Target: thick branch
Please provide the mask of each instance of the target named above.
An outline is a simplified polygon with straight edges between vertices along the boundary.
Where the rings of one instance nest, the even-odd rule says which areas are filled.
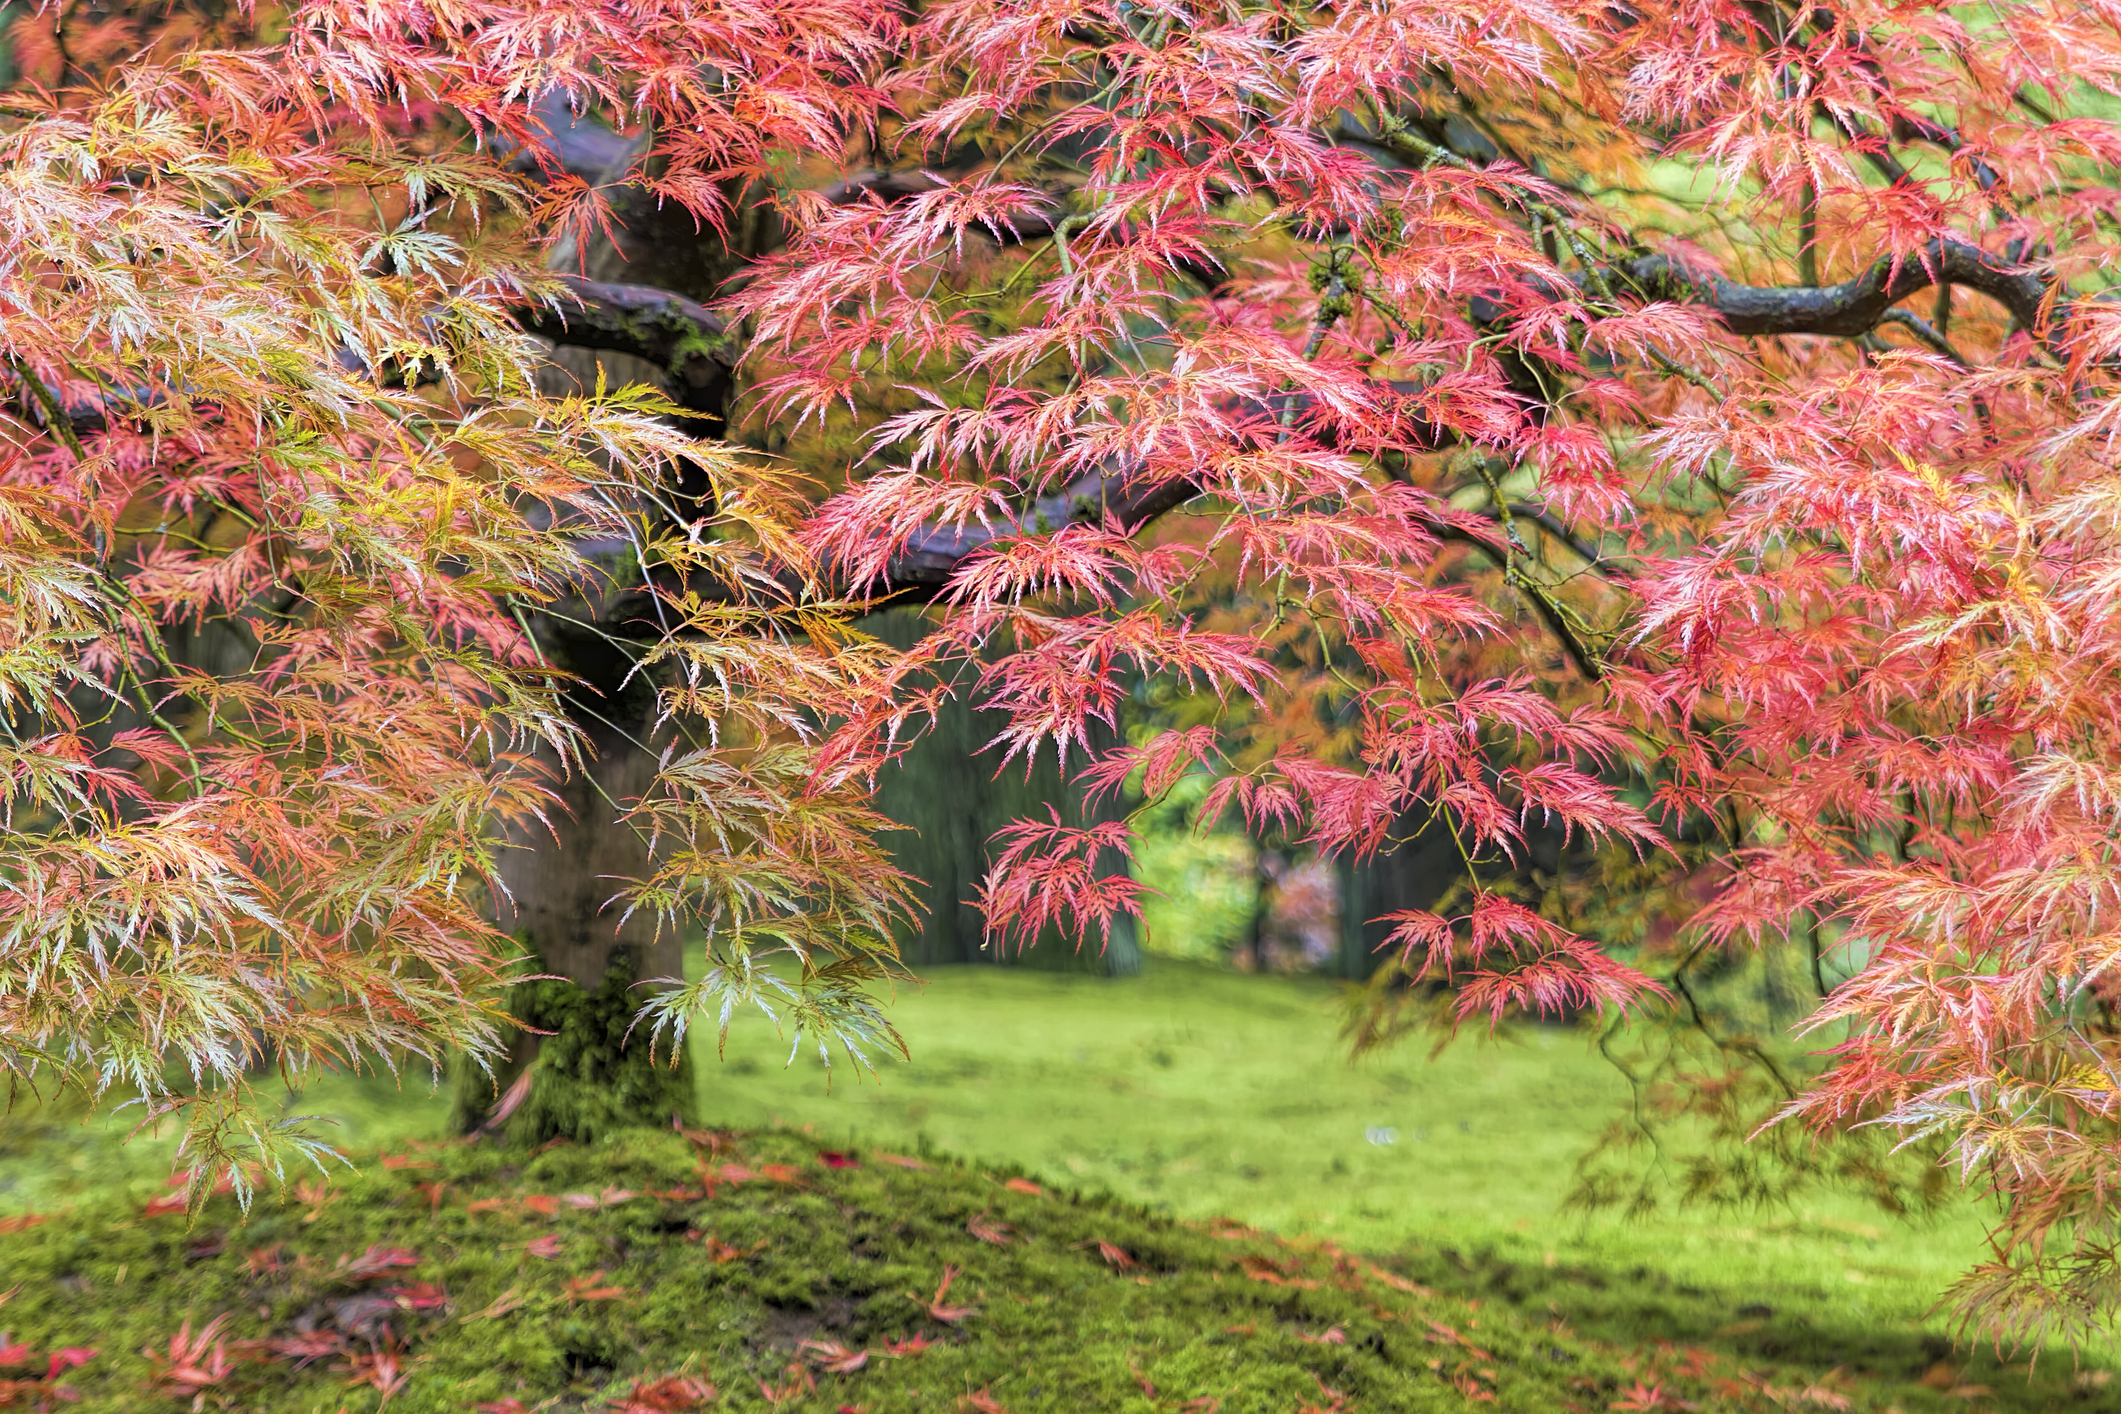
[[[1941,281],[1979,291],[2006,307],[2028,330],[2038,330],[2067,309],[2063,301],[2046,310],[2051,288],[2043,279],[1969,244],[1939,239],[1901,259],[1881,258],[1855,279],[1822,288],[1743,286],[1713,273],[1690,270],[1669,256],[1645,256],[1621,264],[1617,275],[1647,297],[1702,304],[1714,310],[1733,333],[1744,335],[1818,335],[1853,337],[1874,330],[1894,304]]]
[[[516,316],[522,329],[564,345],[632,354],[664,368],[671,378],[674,400],[686,409],[710,416],[722,416],[724,395],[738,353],[720,318],[695,301],[655,287],[594,281],[577,277],[560,277],[578,302],[572,306],[525,305]]]
[[[1853,280],[1826,287],[1754,287],[1690,268],[1667,256],[1646,256],[1614,266],[1608,277],[1645,297],[1706,305],[1734,334],[1861,336],[1887,320],[1894,304],[1940,281],[1980,291],[2001,303],[2028,329],[2039,330],[2064,309],[2051,306],[2047,282],[1969,244],[1940,240],[1901,261],[1882,259]],[[955,572],[973,555],[1007,536],[1079,522],[1113,522],[1133,527],[1174,510],[1199,493],[1193,478],[1150,472],[1138,463],[1088,474],[1058,494],[1039,499],[1013,519],[985,525],[929,527],[914,533],[875,584],[845,587],[846,597],[926,603],[941,596]],[[579,312],[525,311],[524,326],[565,343],[632,352],[702,380],[726,376],[736,357],[721,321],[695,302],[649,287],[606,284],[579,279],[567,281],[583,305]],[[1452,430],[1425,423],[1411,431],[1416,440],[1438,448],[1457,441]],[[609,624],[638,618],[645,606],[638,593],[610,606]],[[687,585],[714,599],[751,598],[757,591],[734,586]],[[788,593],[798,590],[793,576],[776,575]]]

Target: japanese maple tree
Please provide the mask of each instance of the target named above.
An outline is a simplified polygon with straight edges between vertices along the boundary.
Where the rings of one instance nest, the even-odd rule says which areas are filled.
[[[1866,5],[1032,0],[328,4],[44,10],[17,23],[1,290],[11,427],[0,530],[9,736],[0,1058],[183,1113],[217,1162],[277,1151],[243,1075],[262,1053],[295,1070],[461,1052],[534,1078],[527,1049],[502,1056],[511,908],[541,964],[583,991],[610,977],[641,1047],[754,1002],[864,1054],[895,1039],[861,984],[886,973],[907,887],[880,846],[868,792],[956,693],[994,713],[1004,769],[1056,755],[1097,800],[1214,775],[1206,810],[1358,859],[1441,828],[1465,865],[1451,897],[1392,911],[1387,982],[1443,988],[1454,1018],[1663,1006],[1702,959],[1793,932],[1819,951],[1821,1069],[1778,1103],[1788,1122],[1933,1140],[2004,1205],[1995,1251],[1958,1293],[1998,1333],[2079,1336],[2111,1317],[2121,1109],[2114,930],[2121,484],[2111,466],[2121,334],[2111,284],[2121,13],[2106,4]],[[998,836],[981,899],[997,947],[1061,926],[1095,942],[1139,906],[1124,821],[1089,809],[1024,819]],[[1678,930],[1601,931],[1504,877],[1552,833],[1667,897]],[[662,387],[553,396],[536,368],[551,345],[648,358]],[[882,605],[926,605],[929,632],[895,649],[855,625]],[[698,935],[706,964],[683,983],[676,943]],[[1113,746],[1140,698],[1170,709]]]

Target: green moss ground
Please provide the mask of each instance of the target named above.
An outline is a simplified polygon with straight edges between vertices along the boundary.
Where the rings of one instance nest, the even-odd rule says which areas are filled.
[[[931,1157],[919,1172],[865,1151],[856,1167],[828,1168],[811,1137],[784,1130],[728,1137],[711,1155],[673,1134],[641,1134],[529,1156],[488,1147],[435,1148],[396,1168],[370,1161],[322,1202],[266,1202],[244,1221],[225,1197],[200,1216],[146,1216],[131,1198],[96,1201],[0,1240],[9,1297],[0,1320],[36,1351],[91,1344],[103,1352],[67,1377],[83,1411],[171,1408],[292,1411],[376,1410],[382,1397],[328,1356],[297,1373],[287,1361],[242,1361],[204,1387],[155,1393],[145,1348],[227,1312],[230,1340],[256,1342],[341,1330],[354,1353],[401,1344],[405,1381],[388,1406],[412,1414],[514,1399],[533,1409],[619,1408],[638,1382],[681,1373],[712,1382],[722,1409],[913,1411],[1257,1411],[1602,1410],[1623,1405],[1639,1380],[1704,1409],[2027,1410],[2090,1406],[2104,1392],[2050,1365],[2029,1384],[2022,1370],[1989,1371],[1977,1396],[1962,1374],[1918,1384],[1930,1362],[1918,1347],[1828,1353],[1800,1313],[1744,1321],[1702,1348],[1614,1348],[1507,1305],[1405,1291],[1406,1278],[1312,1245],[1170,1221],[1113,1198],[1009,1189],[1004,1175]],[[870,1353],[866,1368],[842,1375],[805,1364],[804,1340]],[[700,1162],[763,1174],[696,1196]],[[375,1249],[404,1248],[406,1264],[361,1280],[352,1263]],[[946,1263],[960,1270],[944,1305],[970,1309],[944,1320],[927,1309]],[[893,1359],[887,1345],[919,1337],[931,1348]],[[971,1234],[975,1221],[1010,1239],[1002,1246]]]
[[[948,1152],[1185,1220],[1225,1215],[1284,1234],[1381,1254],[1440,1291],[1511,1307],[1536,1326],[1556,1318],[1616,1349],[1701,1346],[1734,1363],[1787,1361],[1816,1373],[1863,1368],[1994,1395],[1937,1396],[1936,1408],[2050,1408],[2042,1399],[2082,1396],[2121,1408],[2121,1383],[2072,1385],[2067,1356],[2042,1362],[2058,1380],[2036,1399],[2020,1374],[1952,1350],[1942,1326],[1922,1312],[1979,1250],[1980,1214],[1967,1206],[1925,1225],[1900,1224],[1853,1200],[1810,1199],[1792,1209],[1752,1213],[1666,1212],[1647,1225],[1562,1212],[1572,1161],[1625,1097],[1617,1077],[1576,1032],[1526,1027],[1498,1043],[1462,1043],[1433,1061],[1414,1048],[1351,1069],[1334,1046],[1334,988],[1297,979],[1243,977],[1155,960],[1146,976],[1118,981],[973,968],[948,970],[892,1003],[916,1057],[870,1084],[840,1073],[829,1094],[811,1061],[784,1070],[769,1028],[739,1025],[726,1063],[699,1055],[703,1110],[715,1124],[809,1126],[808,1146]],[[0,1127],[0,1212],[49,1211],[102,1198],[139,1205],[158,1190],[169,1146],[148,1138],[120,1148],[121,1126],[65,1124],[31,1114]],[[419,1085],[366,1080],[323,1085],[296,1107],[332,1115],[340,1141],[357,1149],[439,1135],[447,1106]],[[2110,1349],[2087,1352],[2088,1380],[2121,1363]],[[1912,1413],[1932,1391],[1880,1396]],[[0,1291],[14,1283],[0,1249]],[[20,1318],[0,1307],[0,1330]]]

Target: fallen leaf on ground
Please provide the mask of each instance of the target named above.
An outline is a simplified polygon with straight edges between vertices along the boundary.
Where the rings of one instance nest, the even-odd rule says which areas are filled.
[[[930,1300],[922,1303],[931,1317],[945,1323],[954,1323],[973,1313],[973,1308],[943,1305],[952,1282],[959,1274],[960,1269],[951,1265],[945,1265],[937,1291]],[[922,1299],[906,1294],[917,1302]]]
[[[561,1254],[563,1243],[559,1234],[553,1232],[525,1244],[524,1249],[528,1255],[548,1260],[557,1258]]]
[[[1270,1284],[1300,1289],[1314,1289],[1323,1285],[1319,1280],[1297,1278],[1287,1274],[1295,1267],[1293,1262],[1285,1266],[1257,1254],[1244,1257],[1241,1261],[1242,1270],[1249,1279]]]
[[[851,1153],[836,1151],[820,1151],[818,1157],[825,1166],[832,1169],[848,1169],[860,1166],[860,1160]]]
[[[519,1288],[511,1286],[506,1292],[480,1311],[462,1318],[464,1323],[487,1319],[494,1319],[519,1309],[524,1303],[524,1299],[520,1294]]]
[[[621,1286],[598,1285],[608,1274],[600,1269],[587,1276],[569,1279],[566,1284],[566,1295],[570,1301],[590,1301],[620,1299],[628,1295],[627,1289]]]
[[[333,1274],[352,1281],[369,1280],[390,1271],[417,1266],[420,1260],[419,1255],[409,1249],[379,1245],[372,1246],[356,1258],[341,1256]]]
[[[319,1359],[339,1354],[344,1350],[343,1338],[335,1331],[314,1331],[268,1341],[268,1349],[273,1358],[292,1361],[294,1369],[299,1370]]]
[[[831,1373],[852,1374],[866,1367],[871,1354],[865,1350],[851,1350],[835,1341],[803,1340],[798,1347],[807,1359],[818,1368]]]
[[[61,1374],[84,1365],[99,1353],[97,1349],[82,1347],[65,1347],[56,1351],[49,1357],[45,1377],[47,1381],[54,1380]]]
[[[410,1372],[404,1366],[402,1352],[387,1347],[352,1355],[343,1369],[349,1372],[348,1384],[354,1386],[369,1386],[381,1393],[386,1401],[403,1390],[409,1381]]]
[[[1005,1189],[1034,1196],[1044,1196],[1043,1190],[1038,1184],[1022,1178],[1010,1178],[1003,1185]]]
[[[1373,1265],[1368,1265],[1365,1270],[1369,1276],[1393,1289],[1416,1296],[1433,1299],[1437,1294],[1434,1290],[1419,1284],[1397,1274]]]
[[[932,1171],[932,1166],[916,1158],[879,1151],[874,1151],[874,1155],[879,1161],[906,1169],[923,1172]]]
[[[710,1235],[703,1235],[704,1249],[707,1256],[718,1265],[748,1259],[766,1246],[762,1241],[748,1248],[734,1246]]]
[[[400,1309],[419,1311],[437,1309],[447,1305],[448,1299],[446,1292],[436,1284],[429,1282],[417,1282],[388,1288],[385,1294],[393,1300]]]
[[[616,1407],[615,1414],[675,1414],[696,1409],[714,1400],[716,1389],[705,1380],[692,1376],[672,1375],[650,1382],[636,1381],[631,1391]]]
[[[984,1212],[968,1221],[967,1230],[975,1239],[995,1245],[1009,1245],[1013,1230],[1009,1225],[992,1222]]]

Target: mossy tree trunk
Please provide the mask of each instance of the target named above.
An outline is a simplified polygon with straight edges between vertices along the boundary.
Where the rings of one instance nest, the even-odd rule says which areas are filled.
[[[617,818],[621,805],[647,792],[657,771],[653,743],[642,743],[651,704],[640,688],[616,689],[627,675],[610,646],[568,634],[540,632],[546,650],[585,681],[571,705],[593,755],[587,769],[564,774],[555,786],[559,799],[545,826],[524,827],[510,838],[499,869],[506,896],[494,899],[495,920],[521,943],[537,975],[510,988],[506,1008],[524,1027],[492,1075],[467,1068],[457,1079],[454,1114],[460,1133],[490,1127],[515,1142],[534,1144],[555,1138],[589,1141],[626,1127],[690,1121],[696,1114],[695,1075],[686,1049],[653,1044],[650,1029],[633,1024],[650,988],[684,973],[684,937],[640,911],[625,918],[622,881],[647,875],[654,866],[645,839]],[[588,685],[602,681],[614,689],[599,695]]]

